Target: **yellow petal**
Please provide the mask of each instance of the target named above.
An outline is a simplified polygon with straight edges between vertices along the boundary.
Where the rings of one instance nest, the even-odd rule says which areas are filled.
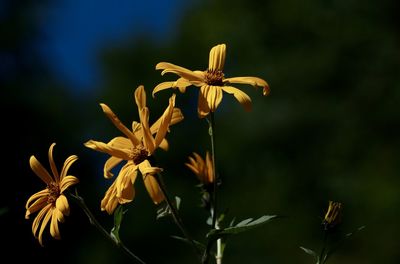
[[[172,73],[176,74],[190,82],[195,81],[199,82],[203,82],[204,80],[203,76],[200,74],[196,72],[194,72],[183,67],[175,65],[170,63],[165,62],[161,62],[156,65],[156,70],[163,70],[160,75],[164,75],[166,73]]]
[[[169,125],[173,125],[183,120],[184,118],[184,117],[180,109],[175,107],[174,109],[173,107],[173,111],[170,123]],[[150,128],[151,133],[154,134],[159,130],[160,125],[163,118],[163,116],[161,116]]]
[[[224,44],[214,46],[210,51],[209,60],[209,65],[208,69],[211,70],[218,70],[222,71],[224,67],[226,52],[226,45]]]
[[[178,88],[181,93],[183,93],[186,91],[186,87],[192,85],[192,83],[187,80],[186,79],[182,77],[175,81],[164,82],[159,84],[153,89],[152,95],[154,98],[155,93],[159,92],[159,91],[171,88],[174,89]]]
[[[124,137],[115,137],[106,144],[112,147],[118,149],[129,149],[133,148],[133,144],[132,143],[128,138]]]
[[[111,170],[114,168],[124,160],[119,158],[117,158],[112,156],[105,162],[103,172],[104,170],[104,177],[108,179],[112,178],[114,176],[112,172],[111,174]]]
[[[224,83],[229,84],[234,84],[232,83],[241,84],[248,84],[254,86],[259,86],[263,88],[263,95],[265,96],[269,94],[270,90],[268,83],[264,80],[260,78],[256,77],[235,77],[231,78],[228,78],[223,80]]]
[[[39,199],[43,197],[47,197],[47,196],[49,193],[47,188],[45,189],[40,191],[32,195],[28,200],[26,204],[25,208],[28,209],[30,205],[30,203],[37,199]]]
[[[32,169],[37,176],[44,182],[47,184],[49,184],[54,181],[53,179],[48,172],[35,157],[35,156],[32,155],[29,160],[31,169]]]
[[[60,181],[62,181],[65,176],[67,175],[68,171],[71,166],[78,158],[76,155],[72,155],[68,157],[65,161],[63,167],[61,171],[60,177]]]
[[[164,138],[159,145],[159,148],[164,149],[162,150],[168,151],[169,147],[169,145],[168,141]]]
[[[162,115],[160,124],[155,139],[155,148],[159,147],[158,146],[165,137],[169,127],[171,120],[174,108],[175,102],[175,94],[174,94],[170,97],[169,101],[169,105]]]
[[[62,193],[68,188],[71,186],[76,184],[80,182],[79,181],[77,177],[70,175],[64,177],[60,184],[60,193]]]
[[[42,238],[43,232],[52,215],[53,208],[50,208],[47,212],[43,219],[39,232],[38,239],[41,246],[43,246],[43,242]]]
[[[35,238],[37,238],[37,236],[36,234],[39,226],[43,218],[50,209],[52,206],[52,204],[48,204],[41,210],[35,218],[32,225],[32,232]]]
[[[142,129],[143,137],[143,144],[146,149],[149,153],[150,156],[154,151],[155,149],[155,141],[151,133],[149,126],[149,111],[147,107],[144,107],[140,113],[140,117]]]
[[[200,92],[199,91],[198,100],[198,116],[201,118],[203,118],[207,116],[210,111],[206,97]],[[202,89],[204,87],[203,85]]]
[[[116,180],[115,181],[116,195],[117,197],[121,197],[121,192],[122,194],[123,190],[129,187],[133,187],[133,184],[132,179],[136,179],[137,170],[137,166],[132,163],[127,163],[126,165],[122,167]]]
[[[247,94],[236,88],[231,86],[224,86],[223,85],[222,90],[230,94],[234,94],[232,95],[237,99],[240,104],[242,104],[246,111],[250,111],[252,107],[251,100],[251,99]]]
[[[200,94],[201,92],[206,100],[207,100],[208,106],[211,112],[215,112],[215,111],[220,103],[221,103],[223,97],[223,93],[222,92],[221,87],[217,86],[202,86],[200,90]]]
[[[38,199],[27,208],[25,216],[25,219],[29,219],[30,214],[34,213],[40,210],[46,206],[47,204],[47,199],[48,201],[47,195],[42,197],[41,197]]]
[[[109,154],[111,156],[112,156],[126,160],[129,160],[130,158],[129,154],[130,154],[129,150],[127,149],[121,149],[115,148],[109,145],[102,142],[91,140],[87,141],[89,142],[84,143],[85,146],[94,150]]]
[[[56,202],[56,208],[64,215],[68,216],[70,211],[70,210],[67,198],[66,199],[65,195],[61,194],[57,199]]]
[[[143,162],[138,165],[138,167],[142,175],[151,174],[156,174],[162,172],[162,169],[158,167],[152,167],[149,161],[148,160],[144,160]]]
[[[101,105],[103,111],[106,115],[117,128],[126,136],[132,141],[132,143],[136,145],[140,144],[140,141],[134,136],[133,132],[128,129],[119,119],[106,104],[100,104],[100,107]]]
[[[155,204],[158,204],[164,200],[164,196],[160,188],[156,178],[154,176],[150,174],[147,174],[143,176],[145,186],[151,198]]]
[[[134,96],[135,94],[135,100],[138,107],[138,109],[140,112],[142,108],[146,107],[146,95],[143,84],[142,86],[141,84],[140,87],[139,85],[135,91]]]
[[[48,155],[49,159],[49,163],[55,180],[57,183],[59,179],[59,175],[53,158],[53,149],[56,144],[57,143],[52,143],[49,149]]]
[[[58,225],[57,215],[57,209],[53,209],[51,220],[50,227],[50,233],[52,237],[56,239],[60,239],[60,233]]]

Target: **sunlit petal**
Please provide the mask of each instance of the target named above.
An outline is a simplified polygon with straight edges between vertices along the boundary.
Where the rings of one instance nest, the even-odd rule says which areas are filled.
[[[142,108],[146,107],[146,95],[143,84],[142,86],[141,84],[135,91],[134,96],[135,94],[135,101],[138,107],[139,112],[140,112]]]
[[[164,196],[157,181],[157,180],[154,175],[150,174],[147,174],[143,176],[144,183],[148,193],[155,204],[158,204],[164,200]]]
[[[174,94],[170,97],[169,102],[169,104],[167,108],[164,112],[161,118],[161,121],[155,139],[155,147],[157,147],[165,137],[169,127],[171,120],[174,108],[175,102],[175,94]]]
[[[56,239],[60,239],[60,233],[58,225],[57,214],[58,214],[56,209],[54,210],[53,210],[51,219],[50,228],[50,233],[52,237]]]
[[[69,187],[78,183],[79,181],[79,179],[77,177],[70,175],[64,177],[60,184],[60,193],[64,193],[65,190],[69,188]]]
[[[40,191],[34,194],[30,197],[26,203],[26,204],[25,208],[28,209],[30,205],[30,203],[37,199],[39,199],[43,197],[48,197],[46,196],[50,193],[49,192],[47,188],[45,189]]]
[[[218,70],[222,71],[224,67],[225,62],[226,50],[226,45],[224,44],[214,46],[210,51],[209,60],[209,65],[208,69],[211,70]]]
[[[150,155],[154,152],[155,148],[155,141],[151,133],[149,126],[149,111],[147,107],[144,107],[140,113],[140,117],[143,135],[143,144],[146,149],[149,153]]]
[[[56,144],[57,143],[52,143],[49,149],[48,155],[49,159],[49,163],[55,180],[57,183],[59,180],[59,176],[53,157],[53,149]]]
[[[95,150],[98,151],[109,154],[111,156],[112,156],[126,160],[129,160],[130,158],[130,153],[128,149],[121,149],[115,148],[109,145],[102,142],[91,140],[90,140],[83,144],[87,147]]]
[[[247,94],[236,88],[231,86],[224,86],[223,85],[222,90],[228,93],[233,95],[239,102],[241,104],[242,104],[246,111],[250,111],[252,107],[251,100],[251,99]]]
[[[156,70],[163,70],[160,75],[164,75],[166,73],[173,73],[178,75],[182,77],[190,82],[192,81],[203,82],[203,76],[202,76],[196,72],[194,72],[183,67],[175,65],[170,63],[165,62],[161,62],[156,65]]]
[[[203,118],[207,116],[210,111],[206,97],[202,94],[204,93],[199,92],[198,99],[198,116],[201,118]],[[205,85],[205,86],[204,86],[201,88],[205,87],[209,87]]]
[[[65,177],[68,172],[68,171],[71,166],[78,158],[76,155],[72,155],[68,157],[65,161],[61,171],[60,177],[60,181],[62,181],[64,177]]]
[[[119,119],[106,104],[100,104],[100,107],[101,105],[103,111],[106,115],[117,128],[126,136],[131,140],[133,144],[138,145],[136,144],[140,144],[140,141],[134,136],[133,132],[128,129]]]
[[[48,172],[35,157],[35,156],[32,155],[29,160],[31,169],[32,169],[37,176],[44,182],[47,184],[49,184],[54,181],[50,174]]]
[[[254,86],[258,86],[263,88],[263,95],[265,96],[269,94],[270,90],[268,83],[264,80],[260,78],[247,76],[248,77],[239,77],[227,78],[223,80],[225,84],[234,84],[232,83],[241,84],[248,84]]]
[[[63,196],[62,194],[57,198],[56,203],[56,208],[64,215],[68,216],[70,211],[69,206],[69,204],[67,199],[64,194]]]
[[[39,232],[38,239],[41,246],[43,246],[43,242],[42,238],[43,232],[52,215],[53,208],[50,208],[47,212],[42,221],[41,226]]]
[[[115,175],[110,171],[123,161],[123,159],[111,156],[105,163],[104,166],[104,177],[108,179],[113,177]]]

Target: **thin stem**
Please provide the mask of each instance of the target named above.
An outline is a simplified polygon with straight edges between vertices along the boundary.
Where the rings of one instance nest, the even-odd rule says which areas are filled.
[[[123,250],[129,257],[133,259],[137,262],[142,264],[146,264],[145,262],[138,257],[132,252],[120,241],[115,240],[98,221],[90,210],[85,203],[83,198],[77,194],[68,193],[68,195],[71,199],[72,200],[78,204],[87,216],[89,219],[90,223],[96,227],[100,232],[115,245]]]
[[[212,111],[207,119],[209,126],[209,132],[211,143],[211,149],[213,176],[213,185],[212,192],[211,207],[210,211],[212,219],[212,229],[219,229],[218,216],[217,208],[218,208],[217,192],[218,186],[218,180],[216,172],[216,141],[215,136],[216,132],[215,125],[214,114]],[[222,240],[218,238],[217,243],[217,253],[215,256],[217,264],[221,264],[223,255],[222,248]],[[214,241],[209,241],[207,245],[206,249],[203,255],[203,264],[208,263],[209,259],[209,255]]]
[[[213,173],[213,180],[212,201],[212,206],[211,210],[212,216],[212,226],[215,230],[216,229],[217,215],[217,180],[218,182],[216,175],[216,164],[215,160],[216,150],[215,141],[216,143],[215,136],[215,127],[214,114],[212,111],[210,114],[210,121],[208,118],[207,120],[209,124],[209,133],[211,141],[211,150]]]
[[[196,245],[193,239],[186,229],[175,205],[171,200],[169,196],[167,191],[166,186],[160,173],[157,173],[157,177],[156,178],[160,187],[161,190],[170,209],[172,214],[172,216],[177,226],[178,226],[182,233],[185,237],[190,243],[198,256],[200,259],[201,253],[199,249]]]
[[[326,248],[328,235],[328,231],[326,230],[324,230],[323,246],[321,250],[319,259],[318,263],[321,264],[325,263],[326,260],[325,259],[324,255]]]

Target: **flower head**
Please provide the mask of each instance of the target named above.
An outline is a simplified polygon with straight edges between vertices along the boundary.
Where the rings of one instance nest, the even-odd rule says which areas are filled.
[[[64,216],[69,216],[69,205],[66,196],[63,194],[67,188],[79,182],[79,181],[75,176],[67,175],[69,168],[78,158],[77,156],[73,155],[68,157],[65,162],[60,173],[58,171],[53,158],[53,149],[56,143],[53,143],[49,149],[48,156],[52,174],[49,173],[33,155],[29,158],[30,166],[34,173],[46,184],[46,188],[32,195],[28,200],[26,204],[26,211],[25,218],[28,219],[32,213],[39,212],[33,222],[32,229],[33,234],[38,240],[43,247],[42,235],[45,228],[50,220],[50,233],[53,238],[60,239],[60,234],[58,224],[58,222],[64,222]],[[38,234],[39,225],[41,227]]]
[[[339,202],[337,202],[329,201],[329,205],[327,211],[325,215],[322,223],[326,231],[327,230],[331,229],[338,225],[341,221],[342,208],[342,204]]]
[[[193,153],[193,157],[189,157],[189,162],[184,164],[191,170],[191,172],[192,170],[202,184],[208,185],[214,182],[213,171],[213,167],[211,159],[211,157],[208,151],[207,151],[205,160],[198,154],[194,152]]]
[[[122,167],[116,179],[106,192],[105,196],[101,202],[101,209],[106,211],[111,215],[118,204],[123,204],[133,201],[135,195],[134,184],[137,177],[138,169],[142,174],[145,186],[153,202],[157,204],[165,199],[161,191],[155,176],[162,169],[150,165],[149,158],[158,147],[168,150],[168,143],[165,138],[170,126],[182,120],[183,116],[180,109],[174,107],[175,103],[175,95],[170,97],[168,106],[160,118],[151,126],[149,124],[149,110],[146,106],[146,94],[143,86],[139,86],[135,91],[135,100],[139,111],[140,123],[133,121],[131,130],[123,124],[107,105],[101,104],[102,110],[111,121],[124,135],[114,138],[107,143],[91,140],[85,143],[86,147],[111,155],[104,165],[104,177],[108,179],[113,177],[111,170],[122,162],[126,163]]]
[[[192,71],[182,67],[166,62],[161,62],[156,65],[156,70],[162,70],[161,74],[170,73],[176,74],[181,77],[175,81],[159,83],[153,90],[153,95],[159,91],[170,88],[178,88],[181,92],[185,92],[187,86],[194,85],[200,88],[198,100],[198,114],[200,118],[203,118],[209,114],[209,112],[214,112],[223,99],[223,92],[231,94],[242,104],[248,112],[251,108],[251,99],[247,94],[230,85],[233,84],[249,84],[253,86],[259,86],[263,88],[263,95],[269,95],[269,86],[265,80],[257,77],[241,77],[225,78],[223,71],[226,54],[226,44],[220,44],[213,47],[210,52],[208,68],[204,71]]]

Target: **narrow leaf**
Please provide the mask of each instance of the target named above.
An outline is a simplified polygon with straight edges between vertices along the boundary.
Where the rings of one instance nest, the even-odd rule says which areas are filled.
[[[234,226],[225,228],[226,229],[214,229],[210,231],[207,235],[208,238],[213,239],[217,239],[224,236],[236,234],[241,233],[245,231],[253,229],[266,223],[273,219],[279,217],[276,215],[265,215],[253,221],[253,219],[247,219],[240,222]]]
[[[112,238],[118,243],[116,244],[120,244],[121,242],[119,235],[119,232],[123,217],[123,215],[125,212],[124,213],[123,208],[120,204],[120,206],[118,206],[114,213],[114,226],[111,231],[110,233]]]
[[[300,250],[301,249],[306,253],[309,255],[313,256],[315,259],[316,260],[318,260],[318,256],[317,256],[316,252],[310,249],[300,246]]]

